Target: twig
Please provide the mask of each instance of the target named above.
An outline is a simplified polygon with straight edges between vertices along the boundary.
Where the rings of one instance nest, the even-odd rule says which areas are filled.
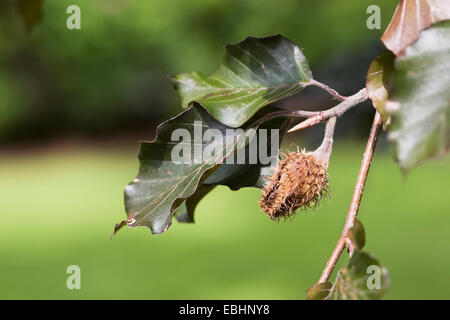
[[[368,99],[368,95],[367,90],[364,88],[360,90],[360,91],[353,95],[348,97],[343,101],[334,107],[327,110],[318,112],[319,113],[300,123],[287,131],[292,132],[296,131],[315,125],[320,122],[333,117],[340,117],[344,113],[351,108],[364,101]]]
[[[317,149],[315,152],[316,155],[327,164],[327,168],[328,167],[329,159],[331,154],[333,143],[333,139],[336,121],[336,117],[331,117],[326,124],[324,138],[321,144]]]
[[[347,98],[346,97],[341,95],[335,90],[331,88],[328,86],[327,85],[315,80],[311,80],[309,83],[309,85],[313,85],[321,88],[331,94],[335,99],[343,101]]]
[[[332,253],[323,271],[318,283],[327,282],[342,252],[347,245],[347,233],[353,226],[355,222],[368,173],[379,134],[382,127],[382,118],[380,114],[376,112],[366,147],[362,161],[349,210],[343,230],[335,248]]]
[[[292,132],[311,126],[318,124],[318,123],[333,117],[338,117],[354,106],[368,99],[368,95],[366,89],[362,89],[357,93],[348,97],[344,97],[340,95],[333,89],[322,83],[312,80],[310,84],[313,85],[319,86],[332,94],[336,99],[345,100],[332,108],[327,110],[317,111],[293,110],[295,111],[278,111],[270,113],[252,123],[252,125],[258,125],[268,120],[279,117],[298,117],[309,118],[287,131]]]

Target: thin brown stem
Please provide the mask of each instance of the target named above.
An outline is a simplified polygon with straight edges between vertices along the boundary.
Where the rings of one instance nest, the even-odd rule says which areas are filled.
[[[309,118],[292,128],[287,132],[292,132],[300,130],[304,128],[312,126],[334,117],[339,117],[351,108],[368,99],[367,91],[365,88],[353,95],[348,97],[344,97],[338,94],[336,91],[321,83],[314,80],[310,83],[313,85],[320,86],[332,94],[335,98],[343,101],[334,107],[326,110],[318,111],[295,110],[293,111],[278,111],[270,113],[259,119],[254,122],[253,125],[258,125],[268,120],[279,117],[298,117]]]
[[[382,118],[380,114],[376,112],[366,147],[357,179],[353,195],[343,231],[323,271],[318,283],[327,282],[342,252],[347,245],[347,233],[353,226],[356,220],[365,184],[378,137],[382,126]]]
[[[334,133],[336,122],[336,117],[333,117],[328,120],[325,130],[324,138],[321,144],[317,149],[315,152],[316,156],[318,156],[322,161],[328,165],[330,157],[332,150]]]
[[[317,124],[318,123],[333,117],[339,117],[351,108],[368,99],[368,95],[367,90],[364,88],[360,90],[360,91],[353,95],[345,98],[346,99],[334,107],[324,111],[321,111],[317,114],[300,123],[287,131],[292,132],[300,130]]]
[[[346,97],[341,95],[335,90],[331,88],[327,85],[315,80],[311,80],[309,84],[312,85],[319,87],[324,90],[331,94],[335,99],[343,101],[347,98]]]

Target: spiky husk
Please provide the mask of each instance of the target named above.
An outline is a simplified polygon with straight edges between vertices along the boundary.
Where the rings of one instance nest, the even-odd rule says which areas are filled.
[[[327,163],[321,160],[313,153],[306,153],[303,151],[287,153],[284,158],[280,161],[279,165],[270,178],[268,185],[263,189],[264,194],[260,202],[260,206],[265,213],[271,218],[275,220],[292,216],[296,210],[302,207],[307,208],[317,205],[321,198],[328,193],[328,186]]]

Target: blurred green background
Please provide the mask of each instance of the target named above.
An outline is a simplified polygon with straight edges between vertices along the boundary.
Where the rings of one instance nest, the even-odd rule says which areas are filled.
[[[0,191],[2,195],[2,222],[0,226],[0,298],[53,299],[57,298],[134,299],[303,299],[307,288],[317,280],[340,234],[365,146],[337,143],[330,166],[331,199],[324,202],[318,210],[307,213],[301,212],[291,222],[275,223],[267,218],[258,206],[260,190],[247,188],[235,193],[225,187],[216,189],[201,202],[196,213],[196,224],[174,223],[165,234],[152,235],[147,228],[123,229],[110,241],[113,225],[124,217],[122,198],[123,186],[136,174],[137,164],[133,149],[106,149],[74,148],[42,153],[32,157],[4,157],[0,163]],[[405,181],[389,154],[381,152],[375,156],[360,210],[360,219],[366,227],[368,251],[375,255],[390,271],[392,283],[386,299],[450,298],[450,278],[447,274],[450,267],[449,240],[450,217],[449,212],[450,199],[443,195],[450,179],[450,160],[431,162],[413,171]],[[65,269],[72,263],[81,267],[81,290],[67,290]]]
[[[109,240],[114,224],[124,218],[123,188],[137,173],[137,139],[151,139],[157,123],[180,112],[179,101],[166,79],[166,75],[195,70],[209,73],[218,65],[222,48],[226,43],[237,42],[248,36],[266,36],[280,33],[297,43],[310,61],[315,78],[336,88],[343,94],[351,94],[364,85],[365,72],[372,58],[384,50],[379,39],[395,8],[395,1],[337,0],[333,1],[255,0],[238,1],[200,0],[103,0],[7,0],[0,3],[0,184],[2,222],[0,226],[0,298],[55,299],[149,299],[303,299],[306,291],[318,278],[341,232],[358,171],[373,111],[367,103],[349,113],[338,122],[337,141],[330,165],[332,196],[317,211],[301,212],[291,222],[273,223],[258,209],[259,189],[249,189],[233,192],[224,187],[215,189],[198,207],[195,224],[174,224],[165,234],[151,235],[147,228],[123,229],[113,240]],[[418,168],[405,178],[392,160],[391,149],[382,138],[371,169],[360,212],[367,234],[367,248],[391,271],[392,283],[387,299],[450,298],[449,255],[450,200],[443,195],[450,185],[450,159],[435,160]],[[331,105],[329,97],[319,91],[307,90],[280,104],[287,107]],[[311,128],[288,139],[284,148],[315,147],[321,135],[321,128]],[[66,7],[76,3],[81,7],[82,30],[66,29]],[[369,4],[379,4],[382,15],[382,30],[368,30],[366,9]],[[67,290],[65,268],[73,264],[81,266],[81,290]]]

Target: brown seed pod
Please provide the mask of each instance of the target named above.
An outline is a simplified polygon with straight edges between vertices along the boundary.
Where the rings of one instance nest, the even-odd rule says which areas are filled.
[[[324,195],[328,193],[328,177],[327,173],[328,161],[319,156],[315,153],[306,153],[304,151],[287,153],[284,158],[280,162],[263,191],[264,193],[260,202],[260,206],[264,212],[274,220],[278,220],[283,217],[287,218],[293,215],[297,209],[311,207],[316,205]]]

